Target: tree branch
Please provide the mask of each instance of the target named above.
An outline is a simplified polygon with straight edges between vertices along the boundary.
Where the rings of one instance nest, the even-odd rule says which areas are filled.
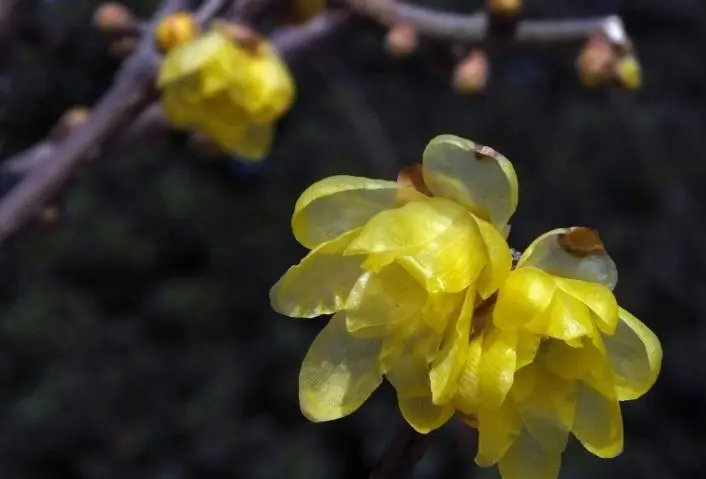
[[[489,17],[483,12],[471,14],[459,14],[440,12],[425,8],[411,5],[394,0],[344,0],[351,10],[363,16],[368,17],[388,28],[404,22],[412,24],[420,35],[437,39],[459,41],[470,43],[480,43],[485,39]],[[595,34],[602,34],[612,43],[617,46],[627,45],[628,38],[621,20],[617,15],[593,18],[564,20],[522,20],[517,26],[514,37],[515,43],[530,44],[555,44],[580,42]]]
[[[370,479],[402,479],[410,475],[418,462],[423,456],[428,446],[429,440],[429,435],[423,435],[418,433],[410,427],[404,420],[397,429],[391,441],[386,448],[377,464],[370,475]]]

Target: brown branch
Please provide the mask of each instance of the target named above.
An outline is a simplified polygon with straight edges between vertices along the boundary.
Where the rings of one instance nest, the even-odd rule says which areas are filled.
[[[420,35],[437,39],[459,41],[470,43],[480,43],[485,39],[488,21],[486,13],[462,14],[447,13],[410,5],[394,0],[344,0],[351,10],[363,16],[368,17],[388,28],[404,22],[413,24]],[[625,46],[628,40],[622,21],[616,16],[563,20],[522,20],[517,26],[514,37],[515,43],[530,44],[555,44],[580,42],[595,34],[602,34],[612,43],[617,46]]]
[[[410,427],[407,423],[403,421],[396,431],[391,441],[386,448],[377,464],[370,475],[370,479],[402,479],[410,475],[418,462],[423,456],[428,446],[429,440],[429,435],[423,435],[418,433]]]

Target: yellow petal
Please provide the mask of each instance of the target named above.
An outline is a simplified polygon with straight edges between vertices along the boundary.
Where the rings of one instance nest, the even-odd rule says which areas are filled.
[[[556,229],[539,236],[527,247],[519,261],[517,267],[533,266],[544,270],[554,275],[602,284],[612,290],[617,283],[618,275],[616,265],[607,253],[596,233],[587,228],[579,227]]]
[[[531,363],[534,360],[541,342],[542,338],[541,336],[528,332],[525,329],[518,332],[516,354],[517,352],[517,360],[516,369],[520,370]]]
[[[498,467],[502,479],[557,479],[561,462],[561,453],[548,449],[524,427],[512,446],[499,462]]]
[[[457,380],[466,362],[468,352],[471,329],[471,320],[473,313],[475,301],[475,292],[474,288],[469,288],[466,293],[465,300],[457,315],[447,329],[443,338],[440,351],[432,361],[429,376],[431,381],[432,403],[437,404],[445,404],[450,401],[457,389]]]
[[[513,384],[510,393],[514,400],[519,403],[526,401],[534,391],[537,384],[537,377],[538,365],[531,363],[515,372]]]
[[[427,301],[421,311],[422,317],[425,323],[429,325],[433,330],[439,333],[443,333],[446,329],[450,321],[454,315],[462,305],[466,296],[465,292],[457,293],[439,293],[427,295]]]
[[[476,282],[482,270],[487,265],[487,257],[484,242],[476,224],[471,217],[456,204],[440,199],[436,199],[432,202],[439,202],[438,211],[445,211],[445,216],[454,218],[446,229],[417,250],[397,258],[397,262],[404,267],[432,294],[460,292]]]
[[[551,304],[554,293],[557,288],[551,276],[538,269],[526,267],[528,268],[519,268],[510,272],[498,293],[497,301],[493,310],[493,324],[497,327],[503,329],[513,329],[523,326],[543,313]]]
[[[589,308],[594,314],[593,321],[604,334],[613,334],[617,328],[618,322],[618,304],[614,295],[610,289],[601,284],[584,281],[567,279],[556,278],[555,281],[560,288],[579,300]]]
[[[475,461],[480,467],[489,467],[501,460],[506,454],[516,440],[522,428],[521,419],[512,401],[507,401],[501,406],[494,409],[482,409],[477,416],[478,442],[478,449]]]
[[[534,387],[531,394],[520,404],[520,411],[526,425],[535,437],[546,436],[543,441],[548,443],[544,445],[549,448],[549,442],[553,443],[551,448],[564,450],[567,435],[571,428],[575,414],[578,390],[578,385],[576,381],[561,378],[550,371],[544,366],[538,363],[535,369]],[[540,354],[544,360],[545,351]],[[550,436],[553,440],[549,441]]]
[[[467,415],[475,415],[479,411],[481,402],[479,373],[479,367],[482,351],[483,339],[482,334],[478,334],[471,339],[466,357],[466,361],[461,370],[458,380],[456,393],[453,399],[453,403],[456,408]]]
[[[274,139],[275,128],[273,124],[258,124],[248,123],[246,127],[241,133],[236,135],[233,131],[214,137],[218,145],[226,151],[237,155],[244,160],[252,162],[258,162],[264,159],[270,150]]]
[[[609,360],[615,375],[615,390],[620,400],[628,400],[635,399],[643,395],[654,385],[660,372],[662,360],[662,349],[659,339],[650,329],[625,309],[620,308],[620,322],[614,335],[604,337],[603,339]]]
[[[454,413],[453,407],[448,404],[440,406],[433,404],[430,397],[414,397],[412,398],[398,398],[399,407],[403,417],[416,431],[422,434],[426,434],[442,426],[451,419]]]
[[[608,399],[598,392],[584,384],[580,388],[572,432],[588,451],[601,458],[612,458],[620,454],[623,448],[623,423],[619,403],[615,400]]]
[[[322,244],[307,255],[296,265],[291,267],[270,290],[270,300],[273,309],[279,313],[292,317],[309,318],[325,314],[331,314],[343,308],[351,290],[358,279],[365,272],[360,267],[361,257],[341,257],[341,252],[357,232],[353,231],[333,240]]]
[[[381,337],[391,330],[397,323],[408,320],[419,313],[426,300],[426,293],[412,277],[402,268],[395,264],[391,264],[378,273],[366,272],[360,276],[350,291],[345,307],[347,311],[347,327],[349,332],[357,337]]]
[[[377,340],[368,340],[352,338],[347,332],[345,324],[345,313],[339,311],[327,324],[312,343],[304,359],[299,378],[299,397],[301,410],[308,419],[317,422],[333,420],[349,415],[359,408],[377,388],[382,380],[378,359],[381,343]]]
[[[556,289],[549,308],[526,325],[528,331],[564,341],[574,340],[594,333],[594,328],[590,311],[582,302],[560,289]]]
[[[312,248],[323,242],[329,241],[346,232],[364,225],[372,218],[382,211],[396,206],[398,187],[396,182],[341,175],[326,178],[315,183],[305,190],[297,201],[292,218],[292,227],[295,238],[305,247]]]
[[[590,366],[590,356],[585,353],[585,348],[575,348],[568,345],[562,341],[550,340],[548,343],[545,357],[548,369],[560,377],[566,379],[581,379],[585,377],[589,370]]]
[[[479,218],[475,217],[476,222],[483,239],[485,246],[485,251],[488,261],[479,278],[477,287],[478,293],[482,299],[486,299],[494,293],[495,293],[505,280],[511,269],[512,265],[512,253],[503,235],[493,226],[489,223]]]
[[[490,327],[484,331],[483,338],[482,352],[478,367],[480,397],[482,408],[497,408],[503,403],[512,385],[516,366],[517,331],[505,331]]]
[[[517,207],[518,195],[517,178],[513,167],[509,160],[492,149],[453,135],[444,134],[433,138],[428,144],[423,154],[423,172],[426,185],[435,195],[456,201],[490,222],[500,231],[504,228]]]

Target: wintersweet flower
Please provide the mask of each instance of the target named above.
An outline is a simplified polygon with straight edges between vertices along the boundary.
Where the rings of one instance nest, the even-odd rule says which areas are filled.
[[[292,105],[295,93],[294,81],[286,65],[279,57],[273,47],[253,33],[232,25],[218,25],[209,32],[186,43],[177,46],[168,52],[161,66],[157,86],[161,94],[161,105],[166,117],[175,127],[197,131],[209,137],[223,150],[236,154],[246,160],[259,161],[268,153],[273,140],[275,123]],[[249,35],[232,35],[234,28]]]
[[[623,427],[619,402],[638,398],[648,391],[656,381],[661,366],[662,350],[658,338],[640,321],[618,305],[612,291],[617,282],[617,269],[596,234],[587,228],[570,228],[551,231],[537,238],[527,249],[498,291],[476,314],[474,321],[476,327],[465,366],[459,380],[454,403],[466,421],[479,431],[479,445],[476,461],[481,467],[498,464],[502,479],[554,479],[558,476],[562,454],[570,434],[574,435],[588,451],[602,458],[614,457],[623,450]]]
[[[348,176],[335,176],[318,181],[298,198],[292,219],[293,236],[311,252],[288,270],[270,292],[273,309],[285,315],[303,318],[334,314],[312,344],[303,362],[298,382],[301,411],[312,421],[334,420],[352,413],[375,391],[385,376],[396,389],[400,408],[405,419],[419,432],[427,432],[444,424],[455,412],[453,401],[458,379],[468,355],[473,311],[477,302],[489,299],[511,270],[512,253],[505,240],[509,220],[517,205],[517,181],[511,162],[493,150],[452,135],[434,137],[424,151],[422,165],[405,169],[396,182]]]

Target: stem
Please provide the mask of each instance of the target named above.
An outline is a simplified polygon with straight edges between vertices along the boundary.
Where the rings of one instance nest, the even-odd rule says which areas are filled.
[[[410,427],[407,423],[403,421],[396,431],[392,439],[386,448],[371,474],[369,479],[402,479],[409,476],[426,451],[429,443],[429,435],[425,435],[418,433]]]

